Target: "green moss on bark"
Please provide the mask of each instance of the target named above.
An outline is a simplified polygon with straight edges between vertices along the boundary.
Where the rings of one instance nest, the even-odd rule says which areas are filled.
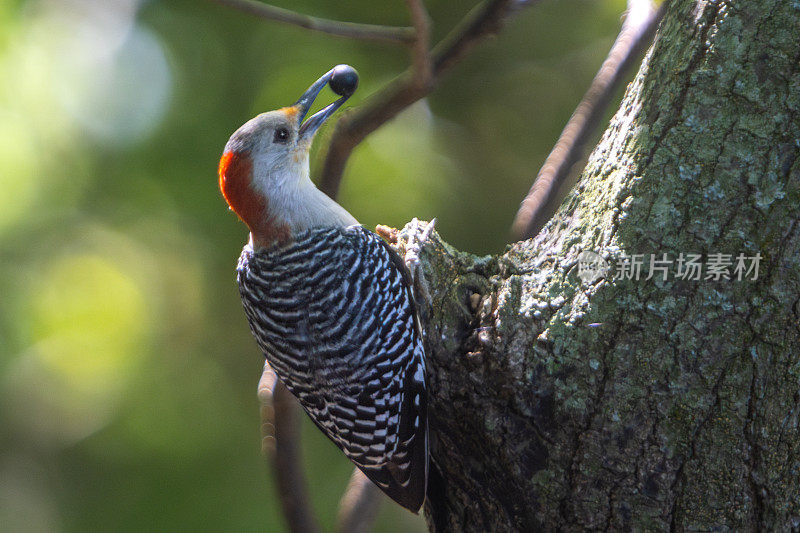
[[[429,522],[447,530],[560,529],[734,529],[783,530],[800,527],[800,324],[800,41],[800,10],[791,2],[762,0],[745,2],[673,2],[643,66],[570,197],[536,239],[514,245],[502,257],[478,258],[452,250],[436,237],[423,250],[423,265],[433,298],[424,307],[429,353],[433,455],[439,473],[428,506]],[[676,280],[674,262],[666,279],[647,279],[649,254],[674,260],[688,253],[729,255],[762,256],[758,280]],[[639,253],[645,257],[640,280],[603,279],[587,285],[577,277],[578,255],[585,250],[597,251],[611,263]]]

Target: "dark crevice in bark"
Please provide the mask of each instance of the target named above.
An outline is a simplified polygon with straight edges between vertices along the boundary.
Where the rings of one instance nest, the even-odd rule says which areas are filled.
[[[759,445],[755,436],[754,424],[756,408],[756,385],[758,378],[758,370],[755,356],[751,356],[752,362],[752,375],[747,403],[747,412],[743,434],[748,450],[750,472],[748,476],[748,483],[754,507],[753,512],[753,530],[762,530],[763,526],[765,509],[765,496],[761,492],[767,492],[758,479],[759,473]],[[743,354],[743,356],[750,356],[750,354]]]
[[[713,403],[695,428],[688,443],[689,451],[689,455],[680,462],[676,474],[670,490],[676,495],[670,513],[670,531],[678,531],[678,524],[677,519],[681,510],[680,507],[684,489],[686,476],[685,469],[687,463],[692,461],[697,456],[697,443],[703,429],[708,422],[717,411],[720,405],[719,389],[727,373],[727,368],[724,368],[720,373],[711,391],[711,396],[713,396]]]
[[[709,31],[714,25],[721,9],[726,2],[720,1],[716,3],[712,2],[713,7],[709,9],[704,18],[704,22],[699,29],[699,35],[694,40],[698,47],[694,53],[685,70],[686,80],[680,88],[680,93],[673,102],[670,112],[671,117],[661,129],[660,133],[654,140],[652,149],[647,155],[643,166],[648,167],[652,162],[655,153],[664,137],[672,130],[681,118],[686,101],[687,95],[692,84],[691,73],[695,72],[701,62],[706,56],[709,50],[707,39]],[[653,124],[657,124],[660,118],[660,113],[657,113],[653,120]]]
[[[617,338],[621,330],[622,326],[617,316],[617,327],[608,343],[602,358],[602,376],[598,385],[598,389],[595,393],[595,401],[591,410],[586,417],[586,421],[574,436],[572,442],[572,450],[567,468],[566,488],[564,496],[559,504],[559,509],[564,523],[568,525],[572,524],[575,518],[571,503],[575,498],[575,471],[580,463],[578,457],[581,447],[581,441],[583,437],[591,428],[600,409],[601,404],[610,375],[609,364],[607,358],[609,353],[615,346]]]

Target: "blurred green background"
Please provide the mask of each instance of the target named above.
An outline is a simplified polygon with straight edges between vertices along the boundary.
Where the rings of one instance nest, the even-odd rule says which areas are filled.
[[[263,361],[247,328],[234,279],[234,265],[247,234],[218,193],[216,171],[219,155],[232,130],[257,113],[292,103],[317,77],[339,62],[357,67],[362,84],[348,105],[355,105],[406,67],[408,51],[399,47],[346,40],[270,23],[200,0],[4,0],[0,4],[0,322],[0,527],[1,531],[284,530],[270,474],[261,456],[256,385]],[[605,56],[619,27],[625,1],[549,0],[521,12],[500,36],[483,44],[451,72],[434,93],[368,139],[351,158],[339,201],[369,228],[379,223],[401,226],[412,217],[437,218],[441,235],[461,249],[483,253],[502,251],[514,213],[543,160]],[[331,524],[351,467],[339,451],[306,421],[304,449],[314,506],[323,524]],[[278,4],[322,17],[397,25],[408,24],[404,2],[284,0]],[[438,39],[473,6],[473,1],[429,0]],[[387,502],[381,509],[378,531],[422,530],[422,520]],[[319,148],[331,134],[330,125],[318,136],[313,168],[321,165]],[[323,105],[334,98],[329,91],[320,98]]]

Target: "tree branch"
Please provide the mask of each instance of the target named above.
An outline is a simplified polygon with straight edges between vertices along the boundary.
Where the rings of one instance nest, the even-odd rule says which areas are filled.
[[[377,517],[378,508],[382,498],[382,493],[359,469],[355,467],[347,488],[340,502],[337,520],[337,531],[341,533],[367,533]]]
[[[275,475],[282,510],[290,530],[294,533],[317,533],[321,531],[312,510],[299,450],[300,431],[299,416],[296,400],[266,362],[258,388],[258,395],[261,402],[262,437],[262,451],[269,459]]]
[[[433,52],[434,60],[434,75],[439,76],[463,59],[479,42],[488,37],[499,33],[510,14],[522,7],[526,7],[538,2],[538,0],[523,2],[508,0],[492,0],[478,5],[469,12],[461,21],[441,42],[437,44]]]
[[[346,163],[353,149],[369,135],[404,109],[430,93],[442,75],[462,59],[477,43],[501,29],[509,13],[521,4],[512,0],[490,0],[473,9],[454,30],[437,45],[431,54],[432,74],[428,83],[420,83],[416,76],[416,69],[413,67],[372,96],[360,107],[343,116],[337,123],[325,160],[320,181],[320,189],[333,198],[338,191]]]
[[[656,12],[650,0],[628,0],[628,11],[621,30],[607,57],[540,170],[530,190],[520,206],[511,230],[513,240],[521,240],[536,235],[553,213],[563,199],[565,183],[574,164],[584,157],[585,145],[598,126],[615,92],[643,50],[651,41],[665,10],[666,2]]]
[[[433,76],[430,52],[430,28],[431,24],[429,16],[425,8],[423,0],[406,0],[416,35],[412,50],[412,62],[414,78],[420,86],[427,87],[431,81]]]
[[[396,27],[338,21],[310,16],[252,0],[210,0],[220,5],[233,8],[260,18],[297,26],[310,30],[337,36],[361,40],[409,44],[415,42],[415,33],[412,27]]]

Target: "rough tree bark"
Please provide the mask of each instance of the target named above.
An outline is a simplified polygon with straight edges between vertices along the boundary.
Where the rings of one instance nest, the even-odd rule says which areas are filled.
[[[512,245],[502,256],[477,257],[454,250],[435,235],[421,251],[422,268],[431,290],[431,300],[422,306],[428,339],[433,475],[426,513],[431,529],[480,531],[609,529],[618,530],[788,530],[800,528],[800,204],[800,2],[787,0],[708,1],[676,0],[669,7],[654,44],[571,196],[537,238]],[[660,271],[647,280],[650,254],[676,261],[680,254],[700,253],[705,267],[715,253],[762,257],[758,278],[725,280],[680,280],[674,261],[665,282]],[[577,256],[584,250],[596,251],[613,265],[625,255],[645,254],[641,279],[609,279],[585,283],[577,277]]]

